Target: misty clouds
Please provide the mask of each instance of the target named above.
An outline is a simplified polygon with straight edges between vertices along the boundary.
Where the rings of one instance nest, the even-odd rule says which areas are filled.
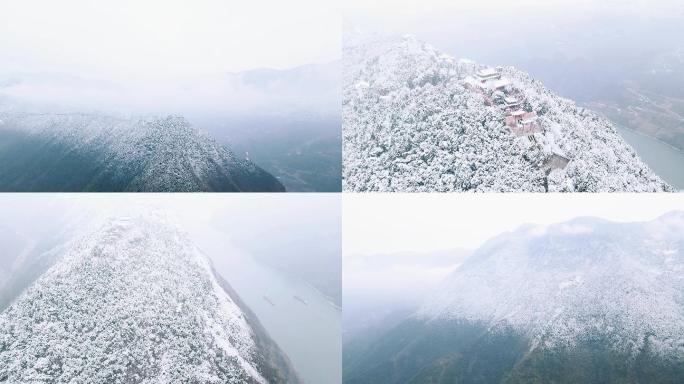
[[[330,117],[339,115],[340,85],[339,62],[305,66],[286,70],[276,70],[264,69],[238,73],[221,73],[213,75],[200,75],[171,78],[154,78],[117,80],[51,73],[26,73],[0,76],[0,95],[4,95],[8,102],[18,104],[22,108],[44,112],[102,112],[110,114],[152,114],[156,115],[181,114],[191,118],[224,117],[237,118],[241,117],[297,115],[311,117]]]
[[[139,2],[132,0],[109,2],[82,0],[55,2],[43,0],[1,2],[0,10],[0,72],[24,71],[81,74],[109,79],[147,78],[219,73],[229,71],[235,72],[264,67],[285,69],[310,63],[330,62],[339,58],[340,13],[334,1],[296,0],[285,3],[266,0],[243,2],[212,0],[193,1],[192,6],[181,0]]]
[[[105,3],[83,0],[56,3],[42,0],[31,0],[19,2],[2,2],[0,9],[0,101],[13,107],[43,113],[100,113],[120,115],[183,115],[195,123],[220,118],[244,118],[290,116],[325,118],[339,115],[340,94],[339,72],[341,16],[335,2],[305,0],[283,3],[261,0],[247,3],[201,0],[189,7],[182,1],[149,2],[123,1]]]

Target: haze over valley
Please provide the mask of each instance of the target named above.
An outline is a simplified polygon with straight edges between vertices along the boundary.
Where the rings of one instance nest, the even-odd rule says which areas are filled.
[[[26,149],[47,153],[43,157],[31,154],[26,161],[5,162],[6,169],[0,171],[4,191],[152,190],[257,191],[340,191],[339,68],[339,12],[310,0],[301,0],[282,8],[278,16],[261,14],[258,2],[237,7],[214,0],[202,0],[189,12],[180,1],[170,1],[161,9],[130,1],[96,7],[84,0],[57,7],[41,5],[39,1],[3,5],[1,10],[3,40],[0,46],[6,54],[0,60],[0,133],[4,138],[0,156],[12,158]],[[112,161],[109,150],[80,145],[79,141],[92,141],[90,129],[114,129],[117,123],[101,123],[105,120],[164,120],[172,116],[185,119],[197,134],[209,137],[216,144],[202,145],[200,151],[226,151],[231,159],[262,170],[277,180],[277,187],[248,176],[253,187],[225,186],[217,179],[232,179],[250,171],[222,164],[213,176],[209,170],[223,159],[184,161],[198,152],[183,148],[162,162],[160,153],[177,151],[164,145],[153,148],[149,154],[123,164]],[[172,186],[166,188],[151,180],[147,189],[133,179],[147,179],[145,168],[151,162],[177,169],[162,174]],[[45,175],[34,176],[32,185],[12,174],[39,173],[46,163],[53,163],[55,178],[81,178],[77,180],[41,180]],[[46,123],[15,124],[26,115],[41,115]],[[56,55],[53,39],[59,40],[66,55]],[[130,175],[123,182],[102,169]],[[35,125],[42,125],[47,134],[35,136]],[[131,142],[115,140],[114,146],[131,146]],[[187,185],[185,179],[199,179],[199,185]],[[132,123],[128,129],[134,136],[139,129]],[[81,169],[93,164],[95,171]],[[52,134],[53,127],[65,135]],[[97,179],[106,179],[106,186]]]

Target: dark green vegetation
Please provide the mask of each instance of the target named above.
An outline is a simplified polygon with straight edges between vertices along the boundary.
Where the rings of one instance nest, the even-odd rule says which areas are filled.
[[[105,191],[109,192],[130,191],[162,192],[205,191],[237,192],[242,191],[254,192],[258,191],[275,192],[284,191],[282,184],[270,174],[249,161],[235,157],[229,150],[194,129],[182,118],[170,117],[165,119],[138,122],[136,126],[122,128],[116,125],[122,122],[100,118],[70,119],[57,119],[46,124],[54,126],[37,133],[13,128],[11,124],[0,129],[0,191],[31,191],[50,192]],[[94,133],[88,132],[90,123],[99,125]]]
[[[360,349],[359,353],[352,351],[345,351],[343,365],[344,383],[452,383],[456,382],[473,383],[487,383],[500,381],[513,366],[517,356],[524,354],[526,347],[526,340],[522,337],[511,334],[501,335],[491,335],[484,326],[470,324],[436,323],[425,323],[419,320],[409,319],[396,327],[371,344]]]
[[[349,384],[374,383],[503,383],[511,384],[540,383],[679,383],[684,377],[684,358],[663,357],[653,353],[648,342],[637,356],[630,356],[616,351],[610,347],[610,337],[606,335],[589,335],[572,347],[533,348],[531,341],[527,337],[509,329],[493,329],[483,325],[462,321],[426,321],[409,319],[382,335],[364,340],[357,339],[345,345],[343,359],[344,382]]]

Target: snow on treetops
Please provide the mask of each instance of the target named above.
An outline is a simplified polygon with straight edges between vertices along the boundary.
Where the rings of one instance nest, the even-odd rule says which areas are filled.
[[[641,161],[633,149],[626,144],[609,121],[554,94],[525,73],[510,67],[494,69],[505,81],[495,84],[487,79],[468,82],[466,78],[474,79],[477,72],[488,67],[469,61],[458,61],[413,37],[383,37],[356,35],[346,38],[343,50],[343,184],[346,191],[536,191],[598,192],[603,191],[653,192],[673,190]],[[536,114],[535,129],[523,135],[512,131],[506,124],[506,116],[511,114],[510,106]],[[520,100],[520,105],[508,106],[495,90]],[[557,154],[570,160],[556,167],[553,159]]]
[[[0,127],[0,132],[20,132],[30,146],[43,148],[41,159],[53,157],[55,161],[44,165],[38,161],[15,159],[17,163],[8,175],[34,173],[41,175],[45,173],[34,169],[26,169],[36,164],[55,168],[53,174],[70,173],[63,166],[82,167],[82,172],[75,170],[77,180],[56,180],[42,182],[40,178],[28,181],[27,190],[72,190],[106,188],[120,188],[131,191],[280,191],[285,188],[271,175],[247,159],[237,157],[226,147],[220,144],[206,133],[190,125],[188,121],[181,116],[120,118],[101,114],[55,113],[30,113],[14,110],[9,112],[0,112],[0,117],[7,123]],[[2,179],[7,186],[19,183],[18,191],[27,180]],[[0,157],[4,154],[19,149],[10,147],[0,152]],[[8,159],[6,166],[14,163]],[[28,148],[35,152],[37,148]]]
[[[190,242],[185,235],[164,221],[147,217],[111,219],[102,227],[72,243],[62,258],[17,299],[0,317],[0,377],[12,382],[34,382],[50,378],[59,383],[83,382],[266,382],[258,368],[263,358],[255,346],[252,330],[239,306],[219,285],[206,259]]]
[[[632,223],[616,223],[594,218],[580,218],[568,222],[547,226],[526,225],[490,240],[474,253],[442,283],[416,315],[419,319],[475,322],[484,324],[493,331],[512,329],[527,335],[537,342],[538,347],[548,347],[573,345],[586,337],[609,335],[612,347],[637,354],[646,342],[658,353],[676,353],[684,357],[684,281],[680,278],[684,267],[684,212],[672,212],[650,222]]]

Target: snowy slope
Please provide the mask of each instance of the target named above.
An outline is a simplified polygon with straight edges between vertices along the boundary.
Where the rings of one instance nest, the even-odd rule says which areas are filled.
[[[598,115],[552,93],[528,75],[513,68],[499,68],[500,74],[511,82],[511,88],[524,96],[524,110],[537,113],[542,130],[534,135],[535,142],[513,135],[505,123],[506,113],[497,105],[487,105],[484,96],[466,87],[466,79],[485,67],[466,60],[459,61],[412,37],[388,38],[353,35],[346,37],[343,52],[343,188],[349,191],[666,191],[673,190],[649,169],[620,137],[612,124]],[[571,160],[564,168],[550,170],[547,165],[555,152]]]
[[[678,383],[684,374],[684,212],[672,212],[653,221],[640,223],[615,223],[593,218],[583,218],[548,226],[526,225],[490,240],[468,258],[436,289],[419,311],[395,324],[345,346],[343,365],[344,383],[413,383],[502,383],[509,384],[550,383]]]
[[[278,180],[248,160],[237,158],[233,153],[210,137],[192,126],[183,117],[125,119],[96,114],[53,114],[31,113],[6,110],[0,113],[0,131],[4,144],[0,146],[0,189],[11,191],[252,191],[284,191],[283,185]]]
[[[292,373],[273,360],[273,349],[266,350],[262,331],[225,282],[215,276],[209,262],[186,237],[163,219],[149,217],[111,220],[97,231],[72,242],[64,256],[0,315],[0,381],[11,383],[39,381],[61,383],[86,382],[127,382],[166,383],[170,382],[233,383],[297,382]]]
[[[569,347],[591,335],[608,335],[610,347],[633,356],[648,342],[652,352],[684,357],[684,212],[672,212],[653,221],[644,223],[615,223],[596,219],[584,218],[549,226],[525,226],[490,240],[455,271],[417,315],[421,319],[455,320],[482,323],[492,331],[498,329],[515,329],[532,339],[532,348]]]

